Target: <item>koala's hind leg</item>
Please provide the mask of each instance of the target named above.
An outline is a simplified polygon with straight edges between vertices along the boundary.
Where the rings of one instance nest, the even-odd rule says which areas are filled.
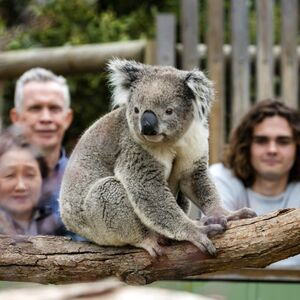
[[[125,190],[122,185],[115,177],[111,176],[96,181],[91,188],[84,202],[84,212],[87,226],[85,227],[84,232],[78,232],[81,234],[100,245],[105,245],[120,246],[128,244],[143,248],[148,251],[151,256],[154,256],[162,254],[162,248],[158,243],[159,235],[148,230],[146,226],[142,224],[135,212],[128,198]]]

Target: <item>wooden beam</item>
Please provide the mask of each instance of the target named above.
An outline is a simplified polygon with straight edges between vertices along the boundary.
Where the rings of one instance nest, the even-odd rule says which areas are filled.
[[[188,278],[190,280],[199,280],[212,281],[210,280],[219,281],[233,281],[237,282],[241,281],[254,282],[260,281],[265,282],[280,282],[284,283],[291,282],[295,282],[300,283],[300,271],[299,266],[294,266],[294,268],[291,267],[290,269],[286,268],[249,268],[241,269],[230,271],[224,271],[201,275],[197,276],[193,276]]]
[[[100,72],[105,66],[108,60],[113,57],[132,59],[139,61],[143,61],[144,52],[146,45],[146,41],[139,40],[137,41],[119,42],[100,44],[95,44],[75,46],[69,46],[46,48],[39,48],[24,50],[19,50],[3,52],[0,53],[0,78],[11,78],[19,76],[26,70],[36,66],[47,68],[59,74],[64,74],[86,72]]]

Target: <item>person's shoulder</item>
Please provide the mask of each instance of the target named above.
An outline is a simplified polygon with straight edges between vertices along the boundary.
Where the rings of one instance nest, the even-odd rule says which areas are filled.
[[[290,182],[287,187],[287,190],[294,194],[295,194],[299,195],[300,193],[300,182],[298,181],[296,182]]]
[[[209,171],[213,178],[217,179],[225,183],[226,181],[229,185],[233,185],[236,187],[243,188],[244,186],[241,180],[235,176],[233,171],[229,168],[228,168],[222,163],[216,163],[214,164],[213,164],[209,167]]]
[[[1,208],[0,209],[0,234],[8,234],[6,235],[16,234],[16,233],[13,226],[11,216],[10,218],[6,211]]]
[[[223,163],[215,163],[211,165],[210,164],[209,171],[212,175],[225,175],[233,177],[234,176],[232,170],[226,167],[225,166]]]
[[[235,176],[232,170],[228,168],[221,163],[217,163],[211,165],[209,169],[212,179],[215,184],[221,198],[226,208],[230,210],[235,210],[240,208],[246,205],[245,202],[246,197],[245,196],[246,191],[242,181]]]
[[[287,198],[285,207],[292,207],[299,208],[300,206],[299,198],[300,190],[300,182],[290,182],[287,187],[285,194],[286,199]]]
[[[61,169],[65,169],[66,166],[69,160],[69,159],[66,152],[64,148],[62,148],[61,151],[60,157],[58,163],[58,168]]]

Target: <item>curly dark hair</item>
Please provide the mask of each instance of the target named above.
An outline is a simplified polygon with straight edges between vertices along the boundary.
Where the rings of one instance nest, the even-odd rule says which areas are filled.
[[[300,181],[300,112],[297,110],[289,107],[279,100],[265,99],[267,100],[260,101],[250,109],[248,113],[244,116],[237,127],[232,132],[230,136],[229,143],[225,149],[224,158],[223,162],[225,166],[233,170],[234,174],[243,182],[246,187],[250,187],[254,183],[255,177],[255,172],[251,164],[250,149],[252,141],[253,130],[256,125],[268,117],[279,116],[286,119],[292,129],[293,134],[296,144],[296,158],[293,166],[290,172],[288,181]]]
[[[45,159],[42,153],[39,148],[29,142],[25,137],[22,128],[18,126],[13,125],[2,132],[0,136],[0,157],[9,150],[14,148],[27,150],[28,152],[32,154],[35,159],[38,163],[42,178],[46,178],[48,174],[49,170]]]

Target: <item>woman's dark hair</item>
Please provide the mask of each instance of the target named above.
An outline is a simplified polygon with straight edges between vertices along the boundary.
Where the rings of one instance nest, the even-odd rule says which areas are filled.
[[[254,127],[268,117],[279,116],[286,119],[292,130],[294,139],[296,143],[296,158],[293,166],[290,172],[289,178],[289,182],[294,181],[300,181],[300,114],[298,110],[289,107],[280,101],[268,99],[259,102],[249,110],[249,112],[244,116],[239,124],[232,132],[229,143],[225,149],[224,162],[225,166],[233,170],[234,174],[248,187],[254,183],[255,177],[255,172],[251,164],[251,157],[250,148],[251,146]]]
[[[12,149],[20,149],[25,150],[32,154],[35,159],[38,163],[41,174],[43,178],[47,177],[49,170],[47,164],[43,155],[39,148],[29,142],[25,137],[22,128],[18,126],[14,125],[1,132],[3,133],[0,136],[0,157],[8,151]]]

